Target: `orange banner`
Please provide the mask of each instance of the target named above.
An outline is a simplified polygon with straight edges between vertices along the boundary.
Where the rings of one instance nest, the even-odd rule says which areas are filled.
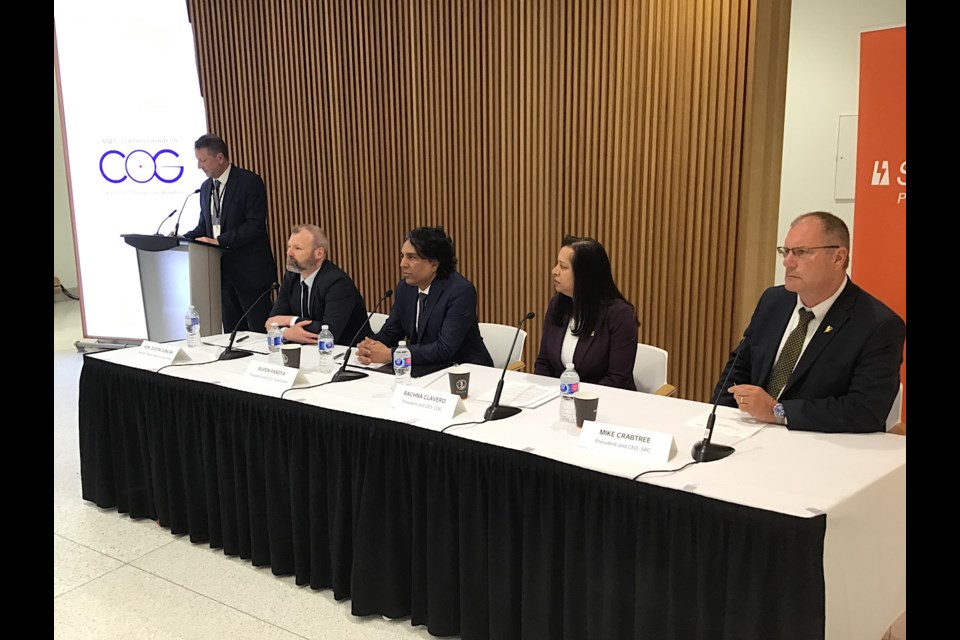
[[[861,32],[859,107],[852,263],[851,275],[854,282],[884,302],[906,321],[906,223],[906,27]],[[900,377],[905,387],[902,420],[906,421],[906,351]]]

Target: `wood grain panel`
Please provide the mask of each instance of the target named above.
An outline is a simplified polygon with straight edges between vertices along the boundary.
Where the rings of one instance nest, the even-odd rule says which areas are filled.
[[[552,292],[549,275],[563,234],[591,235],[606,245],[620,289],[637,307],[641,340],[667,349],[671,355],[669,376],[683,397],[706,401],[720,369],[771,269],[775,241],[789,1],[727,0],[522,0],[382,1],[286,0],[270,3],[188,0],[209,127],[224,136],[237,163],[258,172],[268,185],[270,238],[280,267],[290,225],[302,222],[320,223],[331,237],[333,259],[352,276],[370,305],[399,278],[398,251],[406,230],[418,225],[443,225],[456,242],[460,271],[477,285],[480,320],[513,324],[528,310],[534,310],[524,357],[533,366],[541,333],[542,316]]]

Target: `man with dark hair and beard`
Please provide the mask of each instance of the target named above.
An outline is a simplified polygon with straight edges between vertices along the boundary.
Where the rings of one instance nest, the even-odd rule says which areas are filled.
[[[336,343],[346,345],[364,324],[367,316],[363,299],[350,277],[329,260],[329,241],[321,228],[311,224],[293,226],[287,245],[286,258],[286,273],[275,303],[265,324],[267,330],[273,321],[280,325],[284,341],[305,344],[316,344],[322,325],[326,324],[333,334]]]
[[[480,334],[477,316],[477,293],[473,284],[456,271],[457,261],[452,240],[441,227],[419,227],[409,231],[400,250],[400,266],[402,278],[395,288],[395,302],[387,319],[379,332],[358,344],[357,355],[361,363],[387,363],[393,360],[393,351],[400,340],[407,340],[414,365],[476,364],[492,366],[493,362]]]

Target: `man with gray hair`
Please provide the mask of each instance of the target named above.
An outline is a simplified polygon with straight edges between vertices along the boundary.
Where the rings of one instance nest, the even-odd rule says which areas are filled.
[[[881,432],[898,391],[905,336],[905,322],[883,303],[855,285],[845,273],[849,264],[850,234],[844,221],[827,211],[802,214],[792,222],[782,247],[776,247],[785,268],[785,284],[767,289],[759,301],[738,351],[733,351],[714,392],[720,404],[733,406],[761,421],[785,425],[788,429],[827,432]]]
[[[367,316],[363,299],[350,277],[329,260],[329,241],[321,228],[311,223],[293,226],[287,245],[286,258],[286,274],[269,317],[264,325],[267,330],[274,321],[280,326],[285,341],[306,344],[316,344],[322,324],[328,325],[336,343],[346,345],[364,324]]]

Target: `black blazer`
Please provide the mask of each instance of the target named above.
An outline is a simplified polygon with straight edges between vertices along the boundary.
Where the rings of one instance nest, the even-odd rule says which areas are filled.
[[[401,339],[407,339],[413,364],[430,364],[469,363],[492,366],[493,362],[480,335],[476,310],[477,302],[476,288],[458,273],[454,272],[445,278],[435,278],[430,287],[430,292],[420,317],[419,333],[415,332],[418,289],[401,281],[396,285],[394,306],[380,331],[372,337],[393,349]]]
[[[869,432],[884,431],[886,418],[898,392],[906,324],[890,308],[849,281],[826,315],[801,356],[779,399],[783,405],[790,429],[830,432]],[[744,335],[741,353],[726,385],[723,382],[734,358],[734,349],[714,390],[714,398],[720,393],[720,405],[736,406],[735,399],[725,390],[734,384],[764,385],[771,373],[783,334],[797,304],[797,295],[780,286],[767,289],[761,297]]]
[[[632,390],[636,390],[632,372],[638,344],[638,324],[634,307],[624,300],[615,299],[601,307],[595,330],[589,336],[581,334],[574,352],[573,361],[581,381]],[[561,294],[557,294],[550,300],[543,324],[543,333],[535,366],[534,373],[559,378],[565,367],[560,359],[561,350],[567,327],[554,325],[553,318]]]
[[[327,324],[334,337],[337,344],[346,345],[365,324],[367,316],[363,299],[350,277],[329,260],[324,260],[316,275],[311,289],[308,312],[304,314],[301,310],[301,298],[300,275],[295,273],[286,273],[270,315],[291,315],[300,316],[300,320],[309,319],[314,321],[304,327],[310,332],[319,333],[323,324]],[[369,331],[361,331],[358,341],[369,335]]]
[[[241,290],[262,291],[276,280],[276,264],[270,247],[266,224],[267,214],[267,203],[265,186],[259,175],[235,165],[231,165],[229,179],[226,185],[221,210],[221,233],[218,239],[221,248],[225,250],[221,254],[221,282]],[[213,229],[210,209],[211,201],[212,179],[206,179],[201,186],[200,197],[201,216],[196,228],[182,235],[187,238],[213,237]]]

